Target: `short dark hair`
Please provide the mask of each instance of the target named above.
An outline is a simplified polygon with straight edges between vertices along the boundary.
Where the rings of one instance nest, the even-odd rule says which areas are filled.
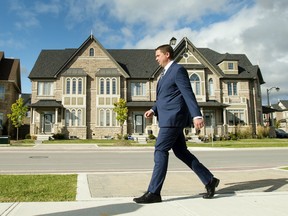
[[[168,53],[167,52],[170,54],[170,58],[171,60],[174,59],[174,51],[172,47],[168,44],[163,44],[165,45],[158,46],[155,50],[155,51],[159,50],[164,53]]]

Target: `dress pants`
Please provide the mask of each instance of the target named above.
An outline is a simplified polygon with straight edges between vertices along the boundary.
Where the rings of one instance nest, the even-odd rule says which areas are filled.
[[[172,128],[160,128],[155,147],[154,156],[154,167],[152,177],[148,189],[149,192],[156,194],[160,194],[166,175],[167,171],[169,155],[169,150],[172,149],[177,158],[181,160],[189,167],[195,172],[204,185],[207,185],[213,178],[213,174],[202,164],[199,161],[187,148],[187,147],[183,131],[183,128]]]

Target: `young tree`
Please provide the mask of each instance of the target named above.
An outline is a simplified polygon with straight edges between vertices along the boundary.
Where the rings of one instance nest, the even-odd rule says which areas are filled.
[[[126,101],[122,98],[121,97],[117,103],[114,103],[114,107],[113,111],[116,112],[117,116],[116,117],[117,121],[120,123],[121,129],[121,138],[123,138],[123,126],[128,116],[128,109],[126,105]]]
[[[17,141],[18,139],[18,135],[19,127],[22,125],[27,112],[28,108],[27,106],[24,106],[23,100],[24,99],[20,98],[13,104],[12,103],[11,110],[11,114],[7,114],[7,116],[10,120],[11,119],[13,125],[17,130]]]

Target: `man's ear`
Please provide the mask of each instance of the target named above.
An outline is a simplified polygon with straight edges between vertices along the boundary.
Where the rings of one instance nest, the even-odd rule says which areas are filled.
[[[170,57],[171,57],[169,52],[166,52],[165,55],[168,56],[166,57],[170,59]]]

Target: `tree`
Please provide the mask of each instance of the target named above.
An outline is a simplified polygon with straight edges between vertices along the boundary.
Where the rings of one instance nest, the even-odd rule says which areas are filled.
[[[121,139],[123,136],[123,126],[128,116],[128,109],[126,105],[126,101],[122,98],[121,97],[117,103],[114,103],[114,107],[113,111],[117,113],[116,119],[119,123],[121,127]]]
[[[12,104],[11,109],[11,114],[7,114],[7,117],[11,120],[13,125],[17,130],[17,141],[18,139],[18,134],[19,128],[22,124],[23,126],[25,115],[26,117],[26,112],[28,111],[28,107],[26,106],[24,106],[23,99],[21,98],[19,98],[16,102]]]

